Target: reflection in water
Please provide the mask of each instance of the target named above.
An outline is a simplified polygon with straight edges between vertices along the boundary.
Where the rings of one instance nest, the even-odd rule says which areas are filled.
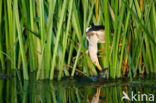
[[[155,97],[156,95],[156,81],[152,80],[151,82],[150,80],[144,81],[137,80],[135,81],[130,83],[130,82],[115,81],[95,82],[78,81],[73,79],[72,80],[52,81],[34,81],[36,80],[31,81],[27,81],[21,82],[15,78],[11,78],[13,79],[0,79],[0,103],[123,103],[127,102],[128,103],[129,101],[125,99],[123,101],[121,100],[123,96],[123,91],[131,98],[130,94],[132,90],[134,94],[135,93],[140,94],[138,95],[145,94],[154,94]]]
[[[91,103],[99,103],[99,101],[100,91],[101,87],[98,87],[96,93],[93,97],[91,101]]]

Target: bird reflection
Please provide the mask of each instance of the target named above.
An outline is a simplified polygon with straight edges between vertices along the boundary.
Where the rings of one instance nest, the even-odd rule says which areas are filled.
[[[91,101],[91,103],[99,103],[99,99],[101,88],[102,87],[98,87],[96,93],[93,97]]]

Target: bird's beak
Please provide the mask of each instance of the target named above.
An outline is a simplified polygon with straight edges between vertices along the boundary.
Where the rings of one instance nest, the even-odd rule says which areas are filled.
[[[102,69],[100,65],[96,62],[95,64],[100,72],[102,71]]]

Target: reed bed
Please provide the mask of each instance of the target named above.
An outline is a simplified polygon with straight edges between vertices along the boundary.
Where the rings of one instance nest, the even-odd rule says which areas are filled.
[[[92,25],[101,25],[105,26],[106,40],[106,44],[98,44],[99,48],[104,50],[97,55],[104,55],[99,58],[103,69],[106,68],[109,72],[108,78],[118,78],[126,76],[132,79],[134,77],[140,74],[148,75],[156,73],[156,25],[156,4],[155,0],[85,0],[10,0],[1,0],[0,3],[0,69],[1,69],[9,74],[12,70],[16,70],[18,74],[22,73],[21,78],[28,80],[31,72],[36,72],[36,79],[48,79],[52,80],[56,77],[59,81],[63,77],[71,76],[72,77],[78,72],[84,74],[88,77],[98,75],[96,67],[92,63],[88,54],[86,54],[88,47],[86,36],[86,28]],[[114,36],[111,36],[112,32]]]

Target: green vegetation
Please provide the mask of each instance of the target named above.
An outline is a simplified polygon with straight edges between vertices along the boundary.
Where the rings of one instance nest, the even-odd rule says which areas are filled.
[[[85,32],[87,27],[94,25],[104,25],[106,34],[106,43],[97,45],[105,51],[99,53],[100,64],[102,65],[103,69],[106,68],[110,71],[110,75],[107,77],[116,78],[127,76],[130,78],[134,77],[140,74],[149,75],[156,72],[156,24],[156,4],[155,0],[10,0],[0,0],[0,69],[9,74],[12,70],[16,70],[18,74],[22,73],[22,78],[28,80],[31,72],[36,72],[36,79],[48,79],[53,80],[55,76],[59,81],[63,77],[71,76],[72,77],[78,72],[88,76],[98,75],[95,67],[86,53],[88,46]],[[111,33],[112,31],[114,35],[112,38]]]

